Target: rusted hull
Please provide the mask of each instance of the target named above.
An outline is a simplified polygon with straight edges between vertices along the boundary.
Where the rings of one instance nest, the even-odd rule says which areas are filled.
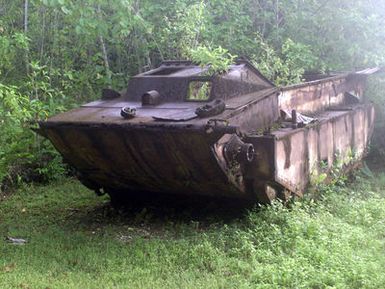
[[[207,134],[204,128],[189,131],[157,129],[143,131],[137,128],[127,128],[116,126],[108,126],[63,124],[45,128],[45,133],[67,162],[76,168],[80,173],[81,179],[92,188],[102,188],[106,190],[118,190],[127,194],[133,194],[143,192],[215,196],[255,200],[267,202],[274,198],[284,189],[301,196],[311,180],[337,163],[346,165],[359,161],[364,155],[373,131],[374,119],[374,110],[371,104],[353,106],[346,110],[324,112],[317,123],[298,129],[281,129],[264,136],[248,136],[245,141],[254,145],[255,159],[241,168],[242,180],[237,183],[237,176],[231,175],[231,170],[221,156],[215,149],[222,134]]]
[[[68,163],[78,170],[80,181],[97,192],[104,191],[112,196],[143,193],[199,195],[255,200],[266,203],[277,197],[285,198],[291,194],[302,195],[313,178],[322,173],[328,173],[333,166],[344,168],[364,157],[373,130],[374,110],[372,104],[363,104],[363,93],[367,76],[376,69],[324,78],[301,84],[278,89],[248,63],[238,63],[226,73],[208,78],[200,67],[188,62],[167,62],[159,68],[134,77],[125,95],[106,90],[104,99],[84,105],[77,109],[55,116],[40,124],[40,132],[48,138]],[[200,115],[196,112],[203,107],[210,109],[211,101],[221,103],[221,109],[213,115]],[[212,87],[206,100],[190,98],[199,88]],[[297,123],[297,115],[310,121]],[[285,117],[291,114],[291,122],[288,127]],[[125,111],[136,111],[129,118]]]
[[[45,128],[45,132],[56,148],[63,156],[65,160],[79,171],[82,179],[93,188],[100,188],[124,191],[128,194],[142,192],[148,192],[178,194],[196,194],[214,196],[245,198],[252,197],[245,191],[240,190],[230,182],[228,178],[218,165],[217,159],[212,149],[212,144],[218,136],[207,134],[204,129],[183,131],[176,129],[149,129],[144,131],[139,129],[115,126],[79,125],[63,124]]]

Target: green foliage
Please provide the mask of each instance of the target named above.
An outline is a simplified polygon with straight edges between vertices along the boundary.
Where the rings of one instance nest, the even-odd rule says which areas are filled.
[[[208,100],[210,96],[211,88],[211,82],[209,81],[190,81],[187,95],[187,99],[190,100]]]
[[[236,56],[229,53],[228,50],[224,49],[220,46],[216,48],[212,49],[208,47],[202,46],[196,47],[198,48],[190,50],[191,59],[196,63],[203,67],[208,67],[207,75],[211,75],[215,73],[221,73],[227,71],[232,63],[233,63]]]
[[[64,173],[62,164],[57,163],[59,156],[51,147],[31,130],[31,123],[39,120],[46,119],[52,107],[38,99],[30,99],[29,97],[19,92],[17,88],[13,86],[7,86],[0,83],[0,132],[1,136],[0,143],[0,181],[6,177],[9,179],[8,184],[16,181],[21,178],[24,180],[31,178],[37,173],[41,174],[39,178],[50,179],[55,178]],[[57,111],[53,108],[52,112]],[[55,162],[50,163],[51,159]]]
[[[259,38],[260,44],[260,49],[258,54],[253,55],[253,61],[257,68],[266,76],[271,79],[273,79],[276,85],[287,85],[301,82],[304,74],[307,71],[317,70],[321,73],[324,69],[323,66],[317,63],[317,59],[313,54],[310,46],[295,42],[289,38],[283,43],[280,52],[276,51],[261,38]]]
[[[35,102],[30,103],[29,98],[19,93],[16,87],[6,86],[0,83],[0,119],[1,123],[0,130],[1,137],[0,144],[1,149],[0,152],[0,179],[3,179],[7,174],[10,165],[21,159],[31,157],[30,152],[26,149],[30,144],[25,143],[25,137],[26,131],[25,127],[28,120],[32,118],[36,114],[40,115],[40,111],[35,107],[38,106]]]
[[[331,168],[326,168],[321,171],[318,175],[313,176],[311,185],[308,191],[308,197],[316,199],[322,199],[330,195],[330,194],[342,191],[345,187],[348,179],[346,174],[343,173],[342,169],[335,166]]]
[[[176,1],[175,10],[173,14],[167,14],[164,20],[165,22],[165,26],[161,31],[162,36],[161,39],[161,43],[167,50],[171,50],[170,52],[162,50],[164,55],[174,58],[185,58],[190,56],[190,51],[198,46],[202,41],[203,35],[204,35],[208,18],[207,8],[204,1],[196,1],[198,3],[190,4],[185,1]]]
[[[282,72],[281,81],[285,81],[288,83],[295,83],[303,81],[301,78],[306,71],[318,70],[319,72],[323,72],[324,68],[317,62],[317,58],[314,56],[310,46],[300,43],[296,43],[289,38],[282,44],[282,57],[284,65]]]
[[[294,41],[303,43],[312,47],[315,56],[325,64],[327,69],[336,70],[350,70],[353,68],[373,66],[384,62],[384,56],[381,52],[383,43],[380,39],[383,38],[381,29],[384,13],[385,1],[353,1],[344,0],[338,1],[328,1],[324,3],[314,0],[308,1],[299,1],[295,3],[291,1],[283,1],[280,10],[284,15],[281,33],[289,37]]]
[[[0,21],[0,81],[7,80],[12,77],[15,77],[14,73],[21,69],[20,64],[21,64],[20,59],[28,49],[29,45],[29,40],[24,34],[19,32],[15,32],[10,35],[8,35],[2,26]]]

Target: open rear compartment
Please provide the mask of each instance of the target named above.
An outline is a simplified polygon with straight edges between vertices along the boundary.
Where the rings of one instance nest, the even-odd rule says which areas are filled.
[[[332,169],[347,170],[359,162],[366,154],[374,126],[374,106],[363,99],[363,92],[365,88],[367,73],[357,73],[349,74],[323,78],[300,84],[282,88],[279,97],[279,105],[282,119],[273,131],[258,135],[249,135],[247,141],[254,145],[256,157],[250,166],[251,184],[259,202],[268,202],[277,197],[285,199],[292,194],[302,196],[308,185],[322,173],[328,174]]]

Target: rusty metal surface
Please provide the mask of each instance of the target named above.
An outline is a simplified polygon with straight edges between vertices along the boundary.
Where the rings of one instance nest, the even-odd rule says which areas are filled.
[[[321,169],[330,169],[338,156],[344,162],[359,160],[364,155],[373,130],[374,112],[371,104],[361,104],[367,75],[377,70],[372,70],[333,76],[312,75],[310,82],[277,89],[250,64],[243,61],[234,64],[226,74],[207,76],[207,68],[202,68],[187,61],[170,61],[162,64],[159,68],[133,77],[128,86],[127,92],[121,96],[92,102],[70,111],[55,116],[40,124],[40,132],[50,140],[68,163],[77,169],[83,183],[98,192],[103,189],[107,192],[118,192],[122,194],[139,194],[143,192],[233,197],[267,202],[276,197],[286,198],[290,193],[302,195],[312,176],[321,173]],[[197,80],[211,81],[208,100],[187,100],[189,82]],[[226,106],[214,115],[206,117],[196,115],[197,109],[214,100]],[[297,116],[288,126],[280,122],[280,109]],[[136,116],[126,120],[120,115],[122,107],[136,110]],[[295,120],[302,113],[313,117],[315,121],[298,125]]]
[[[358,161],[365,155],[374,127],[374,107],[370,104],[358,104],[347,110],[340,110],[326,111],[317,115],[318,122],[299,129],[285,128],[279,129],[266,136],[250,137],[249,141],[254,144],[257,155],[256,162],[253,168],[253,174],[255,178],[254,186],[264,188],[255,193],[261,195],[260,199],[266,198],[266,186],[270,184],[284,188],[298,195],[302,196],[311,180],[321,173],[328,172],[334,166],[339,166],[341,170]]]
[[[285,87],[281,89],[281,94],[279,98],[279,105],[281,109],[286,110],[294,109],[300,111],[299,112],[312,114],[330,107],[342,105],[344,104],[345,98],[344,93],[347,92],[351,93],[361,98],[363,95],[363,91],[365,87],[365,81],[366,75],[362,74],[351,73],[351,74],[338,75],[333,77],[329,77],[304,83]]]
[[[208,80],[212,82],[212,87],[209,100],[216,98],[220,98],[226,100],[241,95],[268,88],[275,86],[269,81],[256,69],[251,64],[246,61],[242,61],[230,66],[229,71],[223,75],[207,75],[208,68],[202,68],[187,61],[177,62],[179,61],[163,62],[159,68],[134,76],[130,81],[126,92],[124,96],[127,100],[136,101],[140,101],[143,94],[149,91],[157,90],[164,102],[181,102],[186,100],[188,88],[191,81]]]
[[[186,102],[164,103],[155,107],[142,106],[140,102],[123,101],[119,99],[112,101],[98,101],[87,104],[79,108],[51,117],[48,122],[51,123],[87,123],[92,124],[105,123],[112,123],[125,126],[142,124],[149,126],[157,126],[162,127],[173,126],[173,124],[166,121],[170,116],[179,121],[184,121],[182,126],[195,125],[205,126],[211,118],[193,118],[192,111],[206,102]],[[257,129],[268,126],[275,122],[279,118],[278,98],[275,88],[263,90],[248,94],[226,101],[226,107],[224,112],[213,118],[227,120],[235,125],[239,125],[244,129],[252,128]],[[129,120],[123,119],[120,115],[120,109],[123,107],[135,107],[137,112],[137,117]],[[42,123],[43,127],[46,124]]]
[[[82,177],[103,188],[124,189],[131,191],[163,192],[177,194],[194,194],[231,196],[236,195],[247,197],[245,193],[230,184],[227,177],[218,167],[217,161],[211,150],[212,139],[206,135],[204,131],[168,131],[162,130],[154,131],[135,129],[129,130],[119,127],[112,129],[105,127],[81,127],[73,125],[64,125],[59,127],[47,128],[47,134],[56,148],[60,151],[67,162],[77,168],[81,172]]]

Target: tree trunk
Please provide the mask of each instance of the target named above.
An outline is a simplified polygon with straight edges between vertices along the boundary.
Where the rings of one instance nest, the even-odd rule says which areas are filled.
[[[24,32],[25,36],[27,36],[28,30],[28,16],[29,2],[30,1],[26,0],[24,2]],[[29,48],[27,48],[25,52],[25,57],[26,73],[29,74]]]
[[[109,88],[111,88],[111,72],[109,63],[107,50],[103,36],[100,33],[99,38],[100,44],[102,49],[102,53],[104,61],[104,64],[106,72],[107,79],[109,84]],[[99,19],[100,17],[100,21],[102,21],[102,17],[100,4],[98,4],[97,8]]]

